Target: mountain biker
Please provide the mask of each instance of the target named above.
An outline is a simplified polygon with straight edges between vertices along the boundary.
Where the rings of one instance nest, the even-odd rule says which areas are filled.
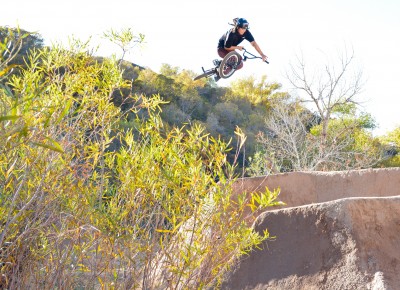
[[[261,56],[263,61],[267,61],[267,56],[263,53],[261,49],[255,40],[253,36],[249,30],[249,25],[248,21],[244,18],[235,18],[233,20],[234,24],[234,28],[229,30],[219,39],[217,52],[220,57],[224,58],[228,53],[237,49],[242,51],[243,47],[238,45],[245,39],[251,43],[251,44]],[[243,60],[236,69],[237,71],[243,67]],[[216,72],[215,81],[218,81],[220,78],[218,72]],[[218,60],[213,61],[218,63]]]

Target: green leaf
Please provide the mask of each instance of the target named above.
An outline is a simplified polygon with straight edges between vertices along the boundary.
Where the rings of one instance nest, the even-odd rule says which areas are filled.
[[[70,108],[72,104],[72,100],[69,100],[66,104],[62,112],[59,117],[58,116],[57,123],[58,123],[66,116],[69,111]]]
[[[8,97],[13,97],[13,95],[9,87],[5,85],[1,84],[0,83],[0,88],[2,88],[5,92]]]
[[[163,233],[172,233],[172,231],[171,230],[161,229],[156,229],[156,232]]]
[[[0,121],[8,121],[10,120],[14,121],[21,117],[20,115],[7,115],[3,116],[0,116]]]
[[[32,144],[55,151],[62,153],[64,153],[64,151],[62,147],[61,147],[59,143],[48,137],[45,137],[45,139],[49,141],[52,144],[44,143],[32,142]]]

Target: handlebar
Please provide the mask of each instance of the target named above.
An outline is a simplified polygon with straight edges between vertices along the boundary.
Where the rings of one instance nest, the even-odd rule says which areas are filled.
[[[249,52],[244,48],[241,50],[245,51],[243,53],[243,57],[244,59],[242,60],[246,61],[246,59],[253,59],[258,58],[262,59],[262,57],[257,56]],[[269,64],[268,60],[265,60],[266,63]],[[251,56],[251,57],[247,55],[246,54],[252,55]]]

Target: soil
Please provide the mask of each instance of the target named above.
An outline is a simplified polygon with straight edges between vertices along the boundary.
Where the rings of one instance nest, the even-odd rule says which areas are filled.
[[[255,230],[261,232],[267,229],[274,238],[263,243],[260,249],[256,249],[238,263],[237,267],[230,272],[221,289],[369,289],[377,290],[390,289],[400,289],[400,168],[374,169],[339,172],[299,172],[241,179],[235,184],[236,192],[265,191],[265,186],[270,189],[281,188],[279,199],[287,205],[262,212],[253,223]]]

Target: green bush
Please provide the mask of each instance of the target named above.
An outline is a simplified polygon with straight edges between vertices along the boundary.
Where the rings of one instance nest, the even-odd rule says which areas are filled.
[[[126,124],[126,114],[111,102],[113,91],[132,86],[124,80],[116,60],[108,59],[96,63],[86,42],[74,41],[69,49],[58,46],[31,53],[26,66],[19,75],[2,81],[0,89],[0,260],[1,288],[18,289],[104,289],[205,288],[217,284],[236,259],[268,238],[268,231],[261,235],[253,231],[249,224],[257,211],[274,204],[277,193],[266,190],[265,194],[251,198],[245,194],[233,195],[232,188],[234,165],[228,163],[226,157],[230,146],[220,140],[209,137],[201,126],[165,130],[159,114],[159,107],[162,101],[158,96],[130,96],[138,101],[129,113],[137,117],[135,121],[129,119],[130,129],[122,129],[119,124]],[[147,111],[145,120],[140,119],[138,111]],[[118,150],[111,146],[114,142],[120,143]],[[244,140],[244,136],[238,132],[239,139]],[[4,72],[8,66],[0,66]],[[254,212],[248,215],[249,208]]]

